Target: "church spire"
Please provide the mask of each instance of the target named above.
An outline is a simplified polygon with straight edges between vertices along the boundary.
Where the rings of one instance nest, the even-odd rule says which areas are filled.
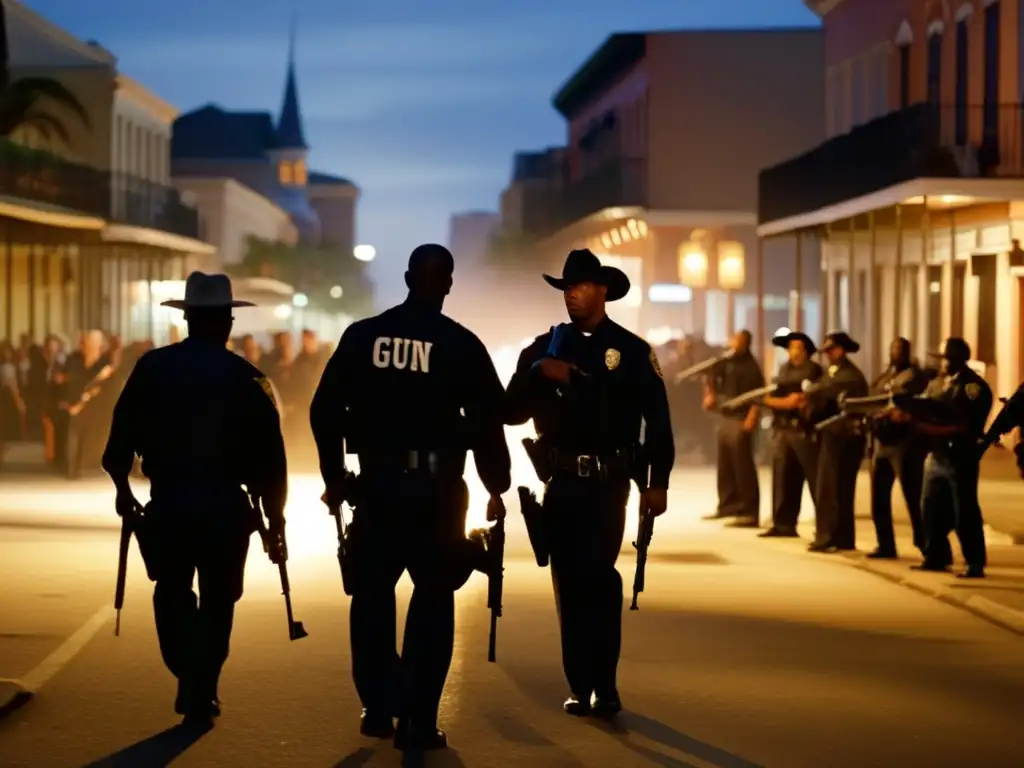
[[[308,149],[304,136],[301,113],[299,106],[295,64],[296,17],[293,12],[290,28],[288,64],[284,97],[277,127],[278,149]]]

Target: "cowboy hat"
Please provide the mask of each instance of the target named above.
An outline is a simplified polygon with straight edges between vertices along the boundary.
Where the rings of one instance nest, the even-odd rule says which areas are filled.
[[[849,353],[857,353],[860,349],[860,344],[853,339],[846,331],[833,331],[826,335],[820,350],[823,352],[833,347],[838,347]]]
[[[970,361],[972,352],[969,343],[964,339],[960,337],[949,337],[941,346],[939,351],[935,352],[929,351],[927,355],[941,359],[951,359],[965,361]]]
[[[573,285],[585,282],[591,282],[607,287],[606,301],[616,301],[626,296],[630,289],[630,282],[627,276],[619,269],[601,264],[597,256],[588,249],[572,250],[567,256],[560,278],[546,274],[542,277],[551,286],[562,291]]]
[[[253,307],[253,303],[234,299],[230,278],[224,274],[207,274],[194,270],[186,279],[184,295],[184,299],[180,300],[175,299],[161,302],[162,306],[185,310],[190,309],[201,309]]]
[[[817,350],[815,345],[811,338],[806,334],[798,331],[793,331],[786,334],[775,336],[772,340],[772,344],[777,347],[787,348],[792,341],[801,341],[803,344],[808,355],[814,354]]]

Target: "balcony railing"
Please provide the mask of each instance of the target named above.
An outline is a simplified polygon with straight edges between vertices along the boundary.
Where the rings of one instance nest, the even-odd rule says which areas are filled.
[[[146,181],[126,174],[114,173],[71,162],[45,151],[30,149],[0,138],[0,195],[93,216],[117,223],[158,230],[193,238],[199,237],[199,223],[197,210],[183,203],[177,189]]]
[[[1024,177],[1024,105],[941,106],[928,104],[918,104],[884,116],[824,143],[809,152],[761,172],[759,180],[759,220],[763,223],[792,217],[869,194],[908,181],[920,178],[967,178]]]
[[[619,158],[599,165],[576,180],[552,179],[550,188],[541,195],[531,196],[523,217],[528,222],[532,234],[539,236],[549,235],[603,209],[615,207],[647,206],[647,160]]]

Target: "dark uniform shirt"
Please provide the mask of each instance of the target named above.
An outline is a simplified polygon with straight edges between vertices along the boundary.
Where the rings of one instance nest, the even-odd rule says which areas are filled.
[[[467,450],[472,450],[480,479],[490,494],[504,493],[511,486],[511,463],[502,420],[504,391],[485,346],[471,331],[436,310],[411,299],[376,316],[354,323],[346,329],[324,372],[310,408],[310,419],[325,476],[341,467],[345,451],[361,455],[390,455],[402,451],[434,451],[464,461]]]
[[[521,353],[515,373],[508,386],[508,423],[522,424],[533,418],[537,432],[555,449],[572,455],[606,456],[637,444],[644,424],[644,445],[651,468],[650,486],[667,489],[675,453],[665,385],[654,351],[648,343],[606,317],[589,336],[567,325],[565,349],[558,349],[558,358],[574,363],[590,375],[583,378],[577,377],[565,388],[543,378],[535,364],[548,354],[552,332],[541,335]]]
[[[191,484],[198,486],[246,486],[249,493],[265,499],[267,509],[282,509],[287,495],[287,467],[278,411],[267,381],[256,368],[218,343],[190,337],[182,342],[147,352],[140,358],[129,376],[114,411],[111,432],[103,459],[103,468],[115,479],[128,476],[136,454],[142,458],[142,472],[151,480],[155,496],[161,489]]]
[[[820,365],[812,360],[808,359],[801,365],[797,366],[788,361],[781,365],[776,381],[777,388],[774,396],[780,398],[792,394],[802,392],[803,381],[819,382],[825,374]],[[777,429],[803,429],[811,426],[801,411],[776,411],[773,415],[773,427]]]
[[[830,365],[820,386],[813,391],[811,398],[816,405],[816,411],[825,418],[830,417],[839,413],[838,400],[841,394],[850,397],[863,397],[868,395],[869,385],[861,370],[848,358],[843,357],[840,362]]]
[[[964,431],[949,437],[933,438],[930,447],[934,453],[952,457],[976,456],[975,447],[984,434],[987,420],[993,404],[993,395],[990,387],[981,376],[968,367],[953,376],[939,376],[928,385],[924,396],[947,403],[952,409],[959,424],[964,427]]]
[[[765,386],[764,374],[756,360],[751,353],[747,351],[724,360],[713,369],[712,380],[712,387],[719,403],[729,400],[745,393]],[[728,418],[745,419],[747,414],[747,408],[739,411],[722,414]]]
[[[928,385],[928,376],[918,365],[911,363],[903,365],[891,365],[877,378],[871,383],[870,394],[902,393],[916,395],[922,394]],[[906,423],[897,423],[887,419],[880,419],[875,422],[873,428],[875,437],[884,445],[897,445],[913,437],[913,425]]]

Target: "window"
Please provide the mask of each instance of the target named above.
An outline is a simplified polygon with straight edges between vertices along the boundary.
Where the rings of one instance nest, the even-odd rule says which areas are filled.
[[[928,283],[928,335],[925,344],[928,349],[937,349],[941,343],[942,323],[942,277],[943,267],[939,265],[929,265],[927,269]]]
[[[296,186],[306,186],[308,179],[308,174],[305,161],[301,159],[295,161],[293,164],[293,184]]]
[[[962,261],[955,261],[953,267],[952,304],[952,311],[950,337],[964,337],[964,306],[966,271],[966,263]]]
[[[284,186],[291,186],[294,182],[293,165],[290,161],[282,160],[279,164],[278,170],[279,180],[280,184]]]
[[[927,99],[930,104],[939,105],[941,98],[941,73],[943,36],[942,27],[934,28],[929,36],[927,48]]]
[[[1001,43],[1000,24],[1000,12],[1001,2],[991,2],[985,9],[984,24],[984,85],[983,108],[983,136],[985,143],[994,149],[998,149],[998,123],[1000,80],[1000,47]]]
[[[899,64],[899,105],[900,109],[906,109],[910,104],[910,76],[911,48],[910,44],[903,44],[898,48]]]
[[[996,340],[996,313],[993,309],[996,305],[996,257],[992,254],[976,254],[971,257],[971,273],[978,277],[978,285],[977,326],[978,330],[977,345],[974,355],[975,359],[987,364],[994,364],[996,360],[995,350]]]
[[[969,23],[970,15],[958,22],[956,26],[955,97],[955,141],[957,146],[962,147],[967,144],[967,119],[968,79],[969,55],[968,57]]]

